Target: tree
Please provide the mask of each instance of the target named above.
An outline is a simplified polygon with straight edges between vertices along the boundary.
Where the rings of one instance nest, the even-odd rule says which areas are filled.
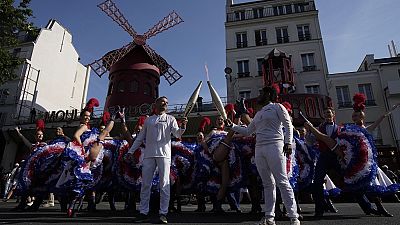
[[[25,61],[19,58],[10,51],[10,49],[13,49],[24,41],[19,38],[18,39],[18,35],[23,34],[27,35],[29,37],[33,37],[37,36],[38,30],[32,23],[27,20],[33,16],[32,11],[29,7],[30,0],[22,0],[18,1],[19,3],[15,3],[15,0],[0,0],[0,85],[1,85],[10,80],[17,78],[17,75],[13,73],[15,69]]]

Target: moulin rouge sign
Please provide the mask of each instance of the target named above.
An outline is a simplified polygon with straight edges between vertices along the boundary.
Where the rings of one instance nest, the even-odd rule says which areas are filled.
[[[77,109],[72,109],[74,110],[66,110],[50,111],[45,113],[44,118],[45,122],[63,122],[74,121],[79,120],[79,113]],[[150,115],[152,111],[153,105],[153,104],[144,103],[144,104],[137,106],[130,106],[126,107],[125,112],[128,117],[135,117],[143,115]],[[107,111],[111,112],[115,111],[115,107],[109,107]]]

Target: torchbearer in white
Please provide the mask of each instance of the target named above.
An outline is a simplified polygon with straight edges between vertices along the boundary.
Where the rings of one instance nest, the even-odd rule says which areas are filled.
[[[271,225],[275,224],[275,215],[274,211],[276,198],[276,184],[280,190],[283,202],[287,210],[291,225],[300,225],[297,212],[296,203],[293,190],[289,183],[286,171],[286,155],[292,154],[292,149],[291,145],[293,137],[293,129],[290,117],[284,106],[276,102],[280,87],[268,86],[263,88],[258,99],[258,105],[265,105],[262,109],[257,112],[250,124],[246,127],[237,126],[228,121],[228,127],[237,132],[246,135],[256,134],[255,158],[257,169],[262,179],[264,188],[265,204],[264,208],[265,212],[265,217],[261,220],[259,224],[266,224]],[[287,132],[283,135],[283,126]]]
[[[170,181],[171,149],[171,134],[180,139],[186,128],[187,120],[186,118],[182,118],[181,123],[181,127],[179,127],[177,121],[173,116],[166,114],[167,111],[168,101],[167,97],[163,96],[156,99],[154,108],[155,114],[147,118],[144,123],[143,128],[137,136],[128,153],[127,158],[132,160],[134,151],[141,145],[144,140],[146,141],[145,149],[143,152],[144,155],[142,173],[142,183],[140,195],[140,213],[135,222],[143,222],[148,221],[149,205],[152,181],[156,166],[158,168],[160,179],[160,198],[159,223],[167,223],[167,218],[170,196]]]

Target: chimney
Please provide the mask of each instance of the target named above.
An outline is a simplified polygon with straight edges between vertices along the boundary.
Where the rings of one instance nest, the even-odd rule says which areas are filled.
[[[392,40],[391,42],[394,56],[396,57],[398,55],[394,41]]]
[[[388,47],[390,57],[394,57],[393,56],[392,50],[390,45],[387,45]]]
[[[226,0],[226,4],[227,8],[228,6],[232,6],[234,4],[234,0]]]

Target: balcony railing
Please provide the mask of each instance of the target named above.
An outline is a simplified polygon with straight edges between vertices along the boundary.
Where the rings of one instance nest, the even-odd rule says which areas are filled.
[[[237,48],[244,48],[248,46],[248,45],[247,41],[243,42],[237,42]]]
[[[238,74],[237,72],[238,78],[240,78],[250,77],[250,72],[239,72]]]
[[[289,36],[285,36],[283,37],[277,37],[277,43],[281,44],[282,43],[289,43]]]
[[[263,46],[268,44],[267,40],[265,38],[264,40],[260,40],[256,41],[256,46]]]
[[[298,38],[299,36],[299,41],[302,41],[311,40],[311,36],[312,35],[308,34],[303,35],[305,34],[299,34]]]
[[[338,107],[341,108],[352,108],[352,102],[338,102]]]
[[[243,10],[235,12],[229,13],[227,13],[227,22],[231,22],[247,20],[269,17],[282,15],[282,14],[283,13],[275,11],[274,13],[274,8],[271,7],[257,10],[249,9],[251,10]],[[315,7],[314,4],[310,3],[309,5],[306,5],[300,9],[293,11],[286,11],[283,15],[288,14],[303,13],[301,12],[315,11]]]
[[[316,71],[316,66],[314,65],[310,66],[303,66],[303,71],[305,72],[312,71]]]

